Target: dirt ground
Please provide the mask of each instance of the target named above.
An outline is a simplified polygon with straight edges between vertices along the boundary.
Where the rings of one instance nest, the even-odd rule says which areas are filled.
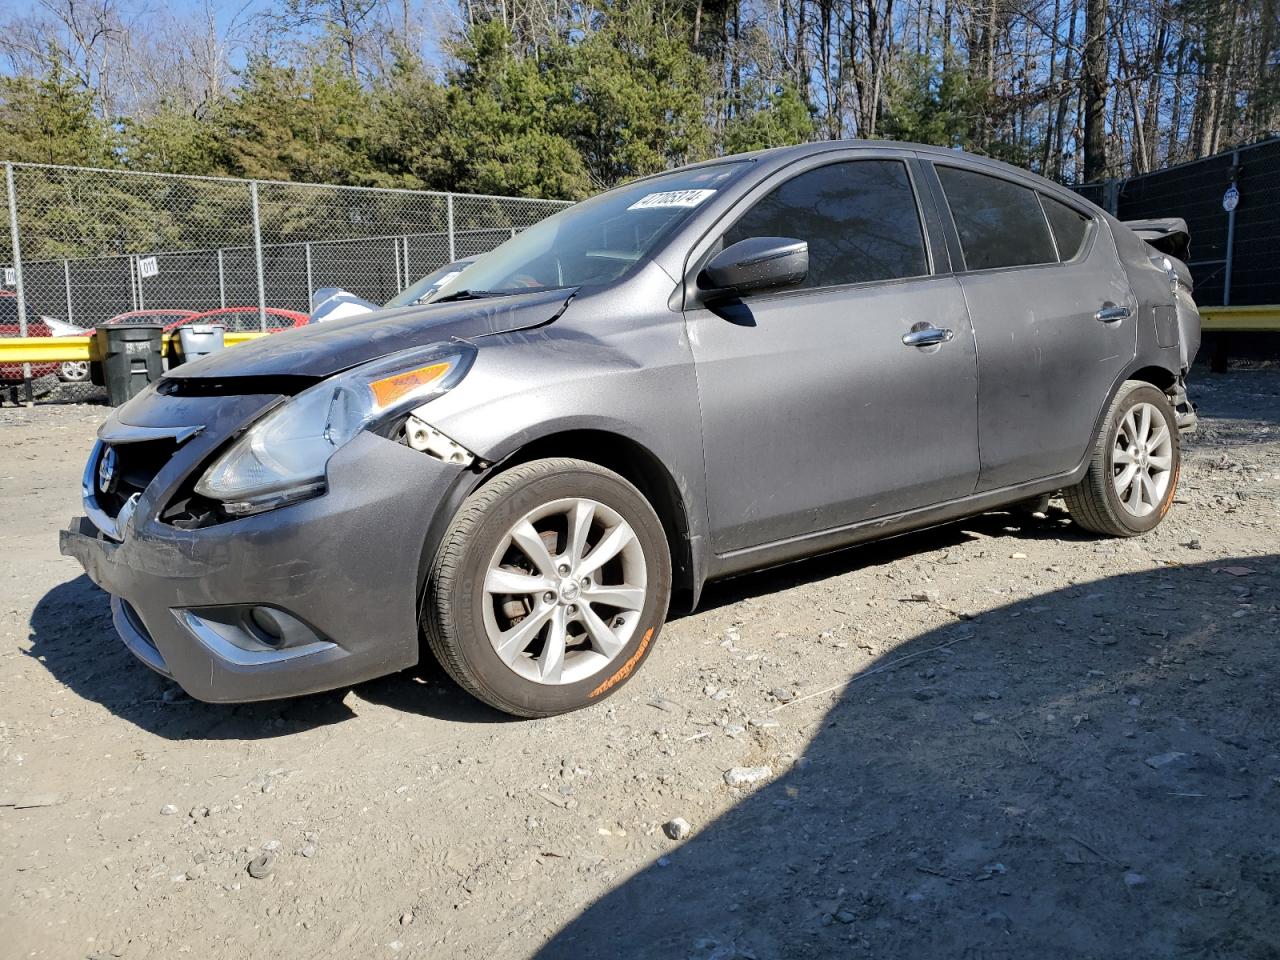
[[[714,586],[698,612],[671,624],[642,672],[604,707],[546,721],[510,721],[468,700],[433,666],[327,695],[270,704],[216,707],[193,702],[131,658],[111,632],[106,599],[57,548],[57,529],[78,510],[78,474],[104,407],[74,406],[0,409],[0,957],[380,957],[544,958],[1081,957],[1277,958],[1280,945],[1280,370],[1251,370],[1195,380],[1203,427],[1189,442],[1177,505],[1155,534],[1123,543],[1083,536],[1055,504],[1044,518],[1000,513]],[[748,787],[725,783],[731,768],[768,768]],[[276,857],[267,877],[251,877],[246,865],[268,850]],[[688,839],[669,840],[662,825],[679,816],[692,826]]]

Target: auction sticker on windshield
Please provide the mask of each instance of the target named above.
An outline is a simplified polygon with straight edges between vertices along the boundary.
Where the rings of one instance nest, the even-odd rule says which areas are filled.
[[[663,208],[689,208],[696,207],[717,191],[713,189],[687,189],[683,190],[649,193],[629,206],[628,210]]]

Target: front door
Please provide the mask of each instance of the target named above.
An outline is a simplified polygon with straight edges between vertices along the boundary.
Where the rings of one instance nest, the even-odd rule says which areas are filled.
[[[828,161],[782,177],[723,233],[722,245],[754,236],[794,237],[810,244],[810,274],[801,287],[749,296],[721,307],[690,309],[687,314],[700,398],[713,546],[719,555],[885,516],[971,494],[978,474],[974,340],[958,282],[952,276],[932,276],[916,197],[906,163],[897,158]],[[942,343],[910,344],[940,338],[928,328],[951,332]]]

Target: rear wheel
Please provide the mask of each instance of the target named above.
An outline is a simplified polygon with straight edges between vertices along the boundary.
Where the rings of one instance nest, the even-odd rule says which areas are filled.
[[[619,475],[584,461],[556,458],[524,464],[495,477],[471,496],[451,523],[431,571],[422,618],[425,637],[440,663],[462,687],[495,708],[523,717],[546,716],[585,707],[610,695],[634,673],[652,648],[666,614],[671,588],[670,560],[665,534],[656,513],[636,488]]]
[[[1065,492],[1066,503],[1074,520],[1085,529],[1112,536],[1127,537],[1145,533],[1159,524],[1172,504],[1180,471],[1180,442],[1175,413],[1166,395],[1151,384],[1130,380],[1123,385],[1111,405],[1096,440],[1089,469],[1081,483]]]

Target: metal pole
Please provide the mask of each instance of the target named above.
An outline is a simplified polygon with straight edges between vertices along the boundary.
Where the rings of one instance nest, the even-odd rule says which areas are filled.
[[[405,286],[407,287],[411,282],[409,262],[409,237],[406,235],[403,239],[403,260],[405,276]]]
[[[24,284],[17,210],[17,198],[12,163],[6,163],[5,167],[10,229],[19,325],[19,336],[26,338],[28,332]],[[30,390],[31,367],[29,363],[22,364],[23,379],[28,382],[28,400],[31,399]]]
[[[218,280],[220,305],[221,309],[226,307],[225,279],[224,260],[224,252],[220,247],[217,252]]]
[[[140,263],[136,255],[134,259],[134,264],[137,271],[137,303],[138,309],[146,309],[145,301],[144,282],[144,278],[141,273]]]
[[[265,304],[265,286],[258,189],[258,181],[250,181],[250,186],[256,265],[260,330],[265,333],[267,329],[267,320]]]
[[[314,291],[313,268],[311,244],[309,242],[304,245],[305,255],[306,283],[307,290],[306,297],[309,309],[314,309],[313,297]]]
[[[137,279],[135,271],[136,265],[136,257],[133,255],[129,255],[129,274],[131,293],[131,310],[138,310],[138,300]]]
[[[1224,275],[1223,306],[1230,305],[1233,262],[1234,234],[1236,215],[1234,208],[1227,212],[1227,233]],[[1238,167],[1238,151],[1232,151],[1232,186],[1236,183],[1236,171]]]
[[[68,323],[74,323],[69,262],[70,261],[64,258],[64,283],[66,306],[66,319]]]
[[[454,262],[457,258],[456,253],[455,236],[454,213],[454,197],[451,193],[447,195],[447,221],[449,262]]]

